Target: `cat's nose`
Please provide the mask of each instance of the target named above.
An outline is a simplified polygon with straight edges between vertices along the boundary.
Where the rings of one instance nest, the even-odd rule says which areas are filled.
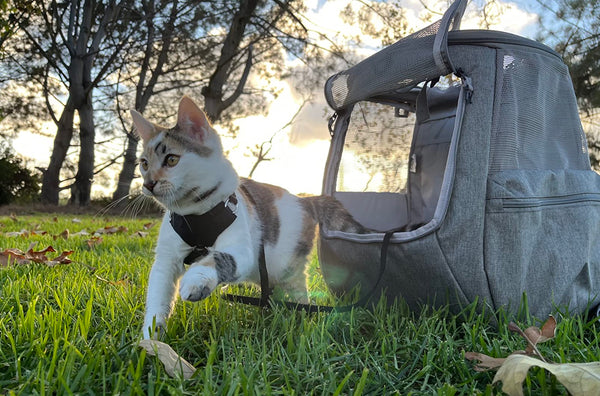
[[[144,187],[148,189],[151,192],[153,192],[153,190],[157,183],[156,181],[150,180],[149,182],[145,183],[144,182]]]

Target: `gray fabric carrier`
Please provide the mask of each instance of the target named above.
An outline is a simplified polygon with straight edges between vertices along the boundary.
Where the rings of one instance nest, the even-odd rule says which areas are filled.
[[[459,0],[452,4],[441,20],[329,78],[325,86],[325,95],[336,116],[322,193],[336,197],[359,222],[376,231],[366,234],[351,234],[321,227],[319,238],[319,255],[323,275],[330,288],[338,294],[350,293],[358,287],[361,295],[369,293],[377,282],[384,231],[401,227],[391,238],[385,271],[376,292],[385,294],[389,301],[400,297],[415,311],[423,304],[448,305],[455,311],[474,300],[493,309],[504,307],[515,313],[526,294],[530,313],[541,318],[557,309],[582,312],[599,302],[600,280],[600,176],[591,170],[586,143],[568,70],[557,53],[542,44],[504,32],[457,29],[467,1]],[[412,141],[406,162],[407,183],[403,191],[339,191],[341,160],[359,104],[368,102],[390,107],[398,115],[415,114]],[[455,83],[434,84],[441,76],[456,75]]]

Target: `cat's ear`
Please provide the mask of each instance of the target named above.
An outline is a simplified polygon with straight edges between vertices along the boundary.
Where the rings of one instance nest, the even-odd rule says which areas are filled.
[[[196,104],[192,99],[184,95],[179,104],[177,125],[185,132],[191,135],[203,143],[212,128],[206,115]]]
[[[135,110],[129,110],[132,117],[136,132],[137,132],[138,136],[142,138],[142,140],[147,141],[154,137],[158,132],[154,124],[146,120],[140,113]]]

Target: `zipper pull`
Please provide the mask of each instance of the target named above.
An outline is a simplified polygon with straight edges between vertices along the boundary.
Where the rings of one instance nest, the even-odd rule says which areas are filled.
[[[338,117],[338,113],[336,112],[334,112],[331,116],[328,121],[328,129],[331,137],[335,136],[334,135],[334,125]]]
[[[464,73],[462,69],[458,69],[455,73],[455,75],[461,79],[461,84],[465,87],[466,91],[466,101],[468,104],[472,104],[472,99],[474,91],[474,89],[472,83],[472,79]]]

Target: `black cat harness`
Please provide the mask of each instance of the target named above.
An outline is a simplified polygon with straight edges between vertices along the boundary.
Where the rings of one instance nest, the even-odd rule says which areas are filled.
[[[184,264],[191,264],[206,256],[209,252],[208,248],[214,246],[215,242],[219,235],[223,232],[235,221],[238,203],[237,195],[233,193],[226,200],[221,202],[204,214],[181,215],[172,212],[170,218],[170,224],[178,235],[182,238],[184,242],[193,247],[193,249],[184,259]],[[229,300],[249,304],[263,306],[267,306],[271,290],[269,286],[268,273],[266,267],[266,263],[264,251],[264,245],[261,241],[259,252],[259,269],[261,288],[261,297],[259,298],[227,294],[223,296]],[[252,201],[253,201],[247,190],[242,185],[240,189],[244,190],[245,195]]]

